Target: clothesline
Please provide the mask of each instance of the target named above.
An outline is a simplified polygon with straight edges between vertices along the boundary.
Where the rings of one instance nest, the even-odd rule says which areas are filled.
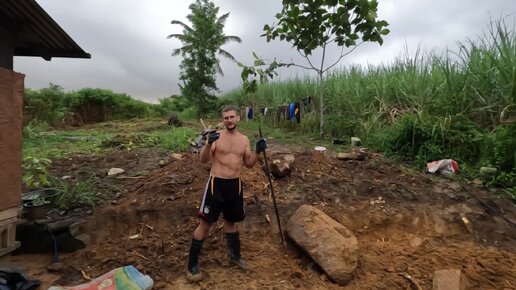
[[[279,122],[283,120],[288,120],[294,123],[300,123],[302,115],[306,113],[311,112],[313,107],[313,97],[308,96],[299,101],[291,102],[277,107],[276,112],[275,121]],[[244,117],[247,121],[252,120],[255,116],[256,108],[252,106],[246,106],[245,109]],[[267,116],[269,111],[269,107],[263,107],[259,109],[259,111],[261,116]]]

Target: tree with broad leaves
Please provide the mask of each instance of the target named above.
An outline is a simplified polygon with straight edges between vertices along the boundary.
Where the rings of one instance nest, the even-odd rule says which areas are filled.
[[[191,22],[190,26],[178,20],[172,20],[172,24],[181,26],[183,29],[183,34],[170,34],[167,38],[174,38],[180,40],[183,46],[173,50],[172,56],[182,55],[183,59],[180,65],[180,80],[184,83],[180,84],[181,93],[189,102],[197,107],[197,114],[201,116],[208,112],[215,99],[215,92],[218,91],[216,84],[215,73],[223,74],[217,54],[236,62],[235,58],[228,52],[221,48],[223,45],[233,41],[241,43],[241,39],[236,36],[225,35],[223,29],[229,13],[223,15],[218,17],[219,8],[211,0],[197,0],[188,7],[192,11],[186,18]]]
[[[388,34],[389,30],[385,28],[389,24],[383,20],[377,20],[377,10],[378,2],[374,0],[282,0],[283,7],[280,13],[276,14],[278,24],[268,25],[263,28],[265,32],[262,36],[266,37],[267,42],[278,38],[282,41],[286,41],[292,44],[303,58],[307,59],[307,65],[302,65],[291,63],[276,63],[273,67],[290,66],[295,66],[315,71],[318,75],[319,85],[320,129],[320,134],[323,135],[324,113],[324,74],[339,63],[341,59],[352,52],[364,42],[376,42],[382,45],[383,41],[382,37]],[[266,65],[262,62],[255,60],[255,66],[243,68],[247,72],[241,77],[258,74],[267,77],[273,77],[270,71],[256,69],[256,65]],[[341,47],[340,55],[327,65],[327,50],[331,44]],[[316,49],[321,49],[321,58],[316,62],[312,54]]]

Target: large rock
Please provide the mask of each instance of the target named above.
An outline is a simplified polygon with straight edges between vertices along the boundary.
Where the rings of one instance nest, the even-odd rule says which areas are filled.
[[[439,270],[434,272],[433,283],[432,290],[464,290],[468,289],[468,281],[464,274],[460,270],[452,269],[447,270]]]
[[[172,127],[182,127],[183,123],[179,118],[177,114],[175,113],[171,113],[169,116],[167,124]]]
[[[330,279],[341,285],[346,285],[350,281],[357,266],[358,256],[358,243],[356,238],[352,232],[317,208],[307,205],[302,205],[289,220],[287,224],[287,231],[290,237],[311,256],[311,257],[326,273]]]
[[[346,153],[338,153],[337,158],[340,160],[348,161],[351,160],[356,160],[361,161],[365,160],[366,157],[364,153],[360,152],[350,152]]]
[[[269,164],[270,166],[270,171],[272,175],[276,178],[282,178],[287,176],[290,175],[293,169],[293,163],[295,159],[294,155],[290,154],[287,154],[282,157],[282,159],[275,159]]]
[[[120,168],[112,168],[108,171],[107,175],[110,176],[115,176],[121,174],[125,172],[125,170]]]

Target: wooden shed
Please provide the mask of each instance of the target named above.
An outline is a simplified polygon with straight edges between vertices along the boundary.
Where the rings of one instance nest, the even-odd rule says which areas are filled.
[[[15,241],[15,227],[21,202],[22,166],[22,149],[24,74],[13,71],[13,56],[37,56],[49,61],[54,57],[81,58],[91,58],[90,54],[83,51],[61,27],[39,6],[35,0],[0,0],[0,7],[0,256],[10,252],[18,247],[19,243]]]

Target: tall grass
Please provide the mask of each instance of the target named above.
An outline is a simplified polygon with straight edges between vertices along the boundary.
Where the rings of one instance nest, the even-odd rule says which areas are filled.
[[[327,76],[324,89],[326,109],[325,133],[335,137],[358,135],[369,145],[377,149],[408,157],[421,162],[442,158],[456,158],[468,167],[495,166],[506,172],[514,172],[516,167],[515,155],[516,145],[515,123],[509,121],[516,115],[516,36],[514,27],[509,28],[503,20],[491,22],[486,33],[476,39],[467,39],[459,44],[459,51],[449,51],[440,54],[436,52],[423,53],[419,48],[413,56],[400,57],[391,64],[365,67],[357,66],[334,70]],[[298,100],[308,95],[316,95],[316,80],[309,78],[301,79],[297,78],[291,81],[276,82],[260,86],[254,95],[245,97],[237,91],[229,93],[222,99],[244,105],[254,102],[258,106],[274,107],[286,102]],[[301,129],[312,132],[318,130],[317,112],[311,112],[302,120]]]

